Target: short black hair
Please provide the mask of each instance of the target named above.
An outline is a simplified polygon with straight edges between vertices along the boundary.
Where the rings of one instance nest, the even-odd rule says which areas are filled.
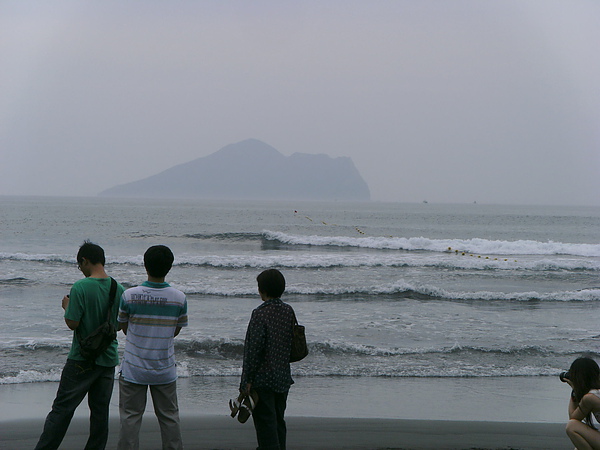
[[[99,264],[105,265],[105,254],[103,249],[98,245],[86,240],[80,247],[77,256],[77,261],[80,265],[85,257],[91,264]]]
[[[167,246],[161,245],[155,245],[148,248],[144,255],[144,265],[148,274],[153,277],[157,278],[161,278],[165,277],[172,267],[174,256],[171,250]]]
[[[259,292],[265,294],[271,298],[280,298],[285,290],[285,279],[282,273],[276,269],[269,269],[262,272],[257,276],[258,288]]]

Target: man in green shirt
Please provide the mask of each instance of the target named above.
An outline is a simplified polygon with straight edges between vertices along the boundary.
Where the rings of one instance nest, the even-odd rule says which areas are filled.
[[[65,311],[64,318],[69,329],[74,330],[72,344],[62,373],[57,395],[52,406],[52,410],[47,416],[42,434],[35,450],[59,448],[75,411],[87,394],[90,411],[90,433],[85,449],[104,449],[108,438],[109,406],[114,384],[114,370],[119,361],[117,350],[118,344],[116,338],[105,352],[93,360],[86,360],[80,352],[78,333],[84,338],[106,321],[107,312],[110,307],[109,298],[111,279],[104,270],[105,260],[104,249],[86,240],[80,248],[77,257],[78,266],[85,278],[74,283],[69,294],[62,299],[62,306]],[[121,285],[117,286],[111,319],[116,324],[119,300],[124,291]]]

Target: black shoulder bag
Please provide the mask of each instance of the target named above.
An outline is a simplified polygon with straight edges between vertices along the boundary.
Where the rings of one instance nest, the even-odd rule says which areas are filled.
[[[109,296],[109,301],[106,321],[102,324],[86,337],[82,339],[79,327],[75,330],[80,346],[80,354],[87,360],[93,361],[107,350],[107,349],[116,338],[117,334],[117,330],[112,319],[112,314],[117,286],[116,282],[111,276],[111,284]]]
[[[294,320],[293,331],[292,344],[290,356],[290,363],[296,362],[301,360],[305,358],[309,353],[305,334],[305,326],[299,325],[294,311]]]

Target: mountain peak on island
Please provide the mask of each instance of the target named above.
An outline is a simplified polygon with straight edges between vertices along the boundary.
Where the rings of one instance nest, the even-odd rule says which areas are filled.
[[[104,196],[121,197],[173,198],[240,199],[305,200],[370,200],[370,194],[368,186],[355,167],[351,159],[347,157],[333,158],[324,154],[295,153],[290,156],[285,156],[273,147],[257,139],[248,139],[240,142],[228,145],[209,155],[171,168],[150,177],[108,189],[98,195]]]
[[[227,145],[211,155],[242,157],[250,155],[258,157],[285,157],[277,149],[257,139],[251,138],[239,142]]]

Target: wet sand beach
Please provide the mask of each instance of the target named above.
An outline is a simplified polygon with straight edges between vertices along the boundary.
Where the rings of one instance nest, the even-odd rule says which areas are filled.
[[[400,379],[396,380],[351,378],[335,380],[298,377],[290,393],[287,412],[288,434],[288,449],[572,449],[564,431],[567,390],[554,378],[542,377],[510,379]],[[257,448],[252,420],[242,425],[228,415],[227,399],[235,392],[237,377],[201,377],[189,379],[180,379],[178,383],[184,443],[186,449],[250,449]],[[57,387],[56,382],[0,385],[0,449],[33,449],[42,430],[45,416],[50,409]],[[61,449],[81,449],[87,437],[88,409],[85,402],[78,408]],[[160,449],[160,431],[149,400],[142,427],[140,449]],[[111,402],[111,424],[108,448],[115,448],[118,437],[118,392],[115,388]]]
[[[558,424],[491,422],[440,421],[407,420],[289,417],[287,421],[288,427],[288,449],[471,449],[566,449],[572,447],[564,432],[564,425]],[[257,447],[252,423],[241,424],[227,416],[187,416],[181,419],[185,449],[253,449]],[[34,447],[43,425],[43,419],[2,422],[0,432],[0,448],[7,450],[19,450]],[[81,449],[87,437],[87,419],[78,416],[72,423],[61,449]],[[150,416],[145,419],[142,428],[140,449],[160,449],[160,432],[154,417]],[[112,418],[109,442],[107,448],[115,448],[118,437],[118,419]]]

